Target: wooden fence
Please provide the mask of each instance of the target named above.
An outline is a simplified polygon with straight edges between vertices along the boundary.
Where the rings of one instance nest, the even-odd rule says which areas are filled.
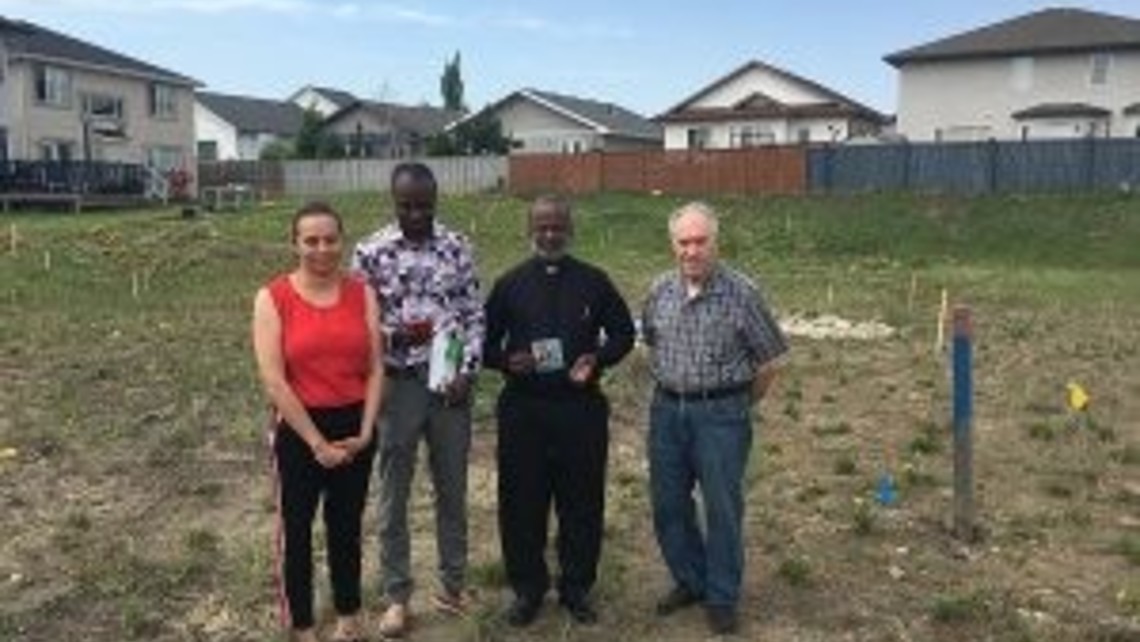
[[[620,191],[694,195],[727,193],[744,194],[801,194],[807,191],[807,169],[805,148],[798,146],[771,146],[758,148],[723,150],[685,150],[594,153],[571,155],[516,155],[510,157],[509,188],[514,194],[530,194],[546,191],[575,194],[603,191]]]
[[[263,196],[312,196],[348,192],[387,191],[392,169],[403,160],[391,159],[338,159],[334,160],[244,161],[202,162],[199,171],[202,187],[222,186],[236,184],[248,185]],[[499,189],[506,185],[507,163],[505,157],[443,157],[421,159],[433,170],[441,193],[464,194]]]

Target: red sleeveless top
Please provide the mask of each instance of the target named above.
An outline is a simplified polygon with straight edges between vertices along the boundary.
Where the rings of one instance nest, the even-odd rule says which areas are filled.
[[[294,287],[288,275],[281,275],[267,286],[281,321],[282,335],[282,350],[286,378],[304,406],[316,408],[343,406],[363,401],[370,364],[370,345],[366,320],[365,286],[362,281],[349,277],[343,278],[337,302],[329,306],[319,306],[304,300]]]

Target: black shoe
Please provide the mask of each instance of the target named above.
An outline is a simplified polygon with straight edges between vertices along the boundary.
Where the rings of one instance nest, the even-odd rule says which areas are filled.
[[[658,616],[668,616],[678,611],[698,603],[703,599],[701,595],[692,591],[686,587],[681,585],[677,585],[665,596],[656,603],[656,612]]]
[[[595,624],[598,620],[597,613],[586,597],[561,597],[560,603],[577,623],[585,625]]]
[[[536,618],[542,605],[542,598],[530,595],[518,595],[507,610],[506,615],[507,622],[510,626],[517,627],[524,627],[532,623]]]
[[[706,607],[706,617],[711,633],[718,635],[724,635],[736,633],[738,629],[738,624],[735,607],[730,606],[722,606],[710,605]]]

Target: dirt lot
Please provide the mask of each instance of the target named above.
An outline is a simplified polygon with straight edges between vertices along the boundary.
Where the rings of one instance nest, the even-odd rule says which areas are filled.
[[[1135,270],[1002,269],[981,265],[933,265],[915,268],[836,261],[760,265],[782,314],[812,319],[823,313],[890,325],[891,336],[867,338],[793,337],[793,357],[756,422],[758,436],[748,476],[747,559],[741,638],[801,642],[820,640],[1140,640],[1140,277]],[[236,223],[187,227],[148,220],[128,242],[125,223],[101,220],[77,225],[56,221],[31,226],[18,250],[3,257],[0,358],[0,639],[24,642],[64,640],[269,640],[279,636],[271,568],[273,501],[261,432],[265,414],[253,377],[246,340],[250,286],[281,264],[282,248]],[[646,496],[644,355],[636,353],[608,377],[614,412],[604,561],[597,596],[603,621],[596,627],[577,627],[551,602],[535,627],[519,632],[505,627],[499,614],[505,602],[495,520],[493,376],[482,380],[471,469],[471,579],[481,607],[468,620],[447,620],[430,612],[417,592],[417,640],[691,640],[708,638],[699,610],[662,620],[652,616],[653,600],[670,585],[653,541]],[[949,353],[935,349],[935,321],[941,287],[972,307],[975,319],[975,444],[979,533],[973,542],[952,537]],[[430,491],[422,474],[412,510],[419,538],[413,552],[422,590],[432,587]],[[367,506],[366,585],[368,615],[378,617],[375,504]],[[1076,416],[1066,406],[1065,385],[1074,380],[1093,396],[1089,412]],[[897,502],[885,507],[875,500],[875,483],[885,472],[899,484]],[[649,277],[622,265],[615,250],[623,288]],[[327,614],[329,599],[323,586],[318,601]],[[241,285],[218,288],[221,275]],[[174,256],[154,250],[174,242]]]

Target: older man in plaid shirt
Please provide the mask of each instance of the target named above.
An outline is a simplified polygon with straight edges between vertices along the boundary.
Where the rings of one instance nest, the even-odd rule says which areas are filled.
[[[668,226],[678,269],[657,278],[643,310],[642,330],[650,352],[650,367],[656,386],[651,404],[648,451],[655,536],[676,586],[656,605],[662,616],[699,602],[704,604],[710,629],[716,634],[733,633],[738,627],[736,612],[743,570],[743,476],[752,443],[752,406],[765,395],[774,378],[778,361],[789,347],[757,287],[744,276],[717,262],[717,218],[711,207],[693,202],[675,211]],[[705,517],[705,533],[699,529],[693,492],[699,486]]]

